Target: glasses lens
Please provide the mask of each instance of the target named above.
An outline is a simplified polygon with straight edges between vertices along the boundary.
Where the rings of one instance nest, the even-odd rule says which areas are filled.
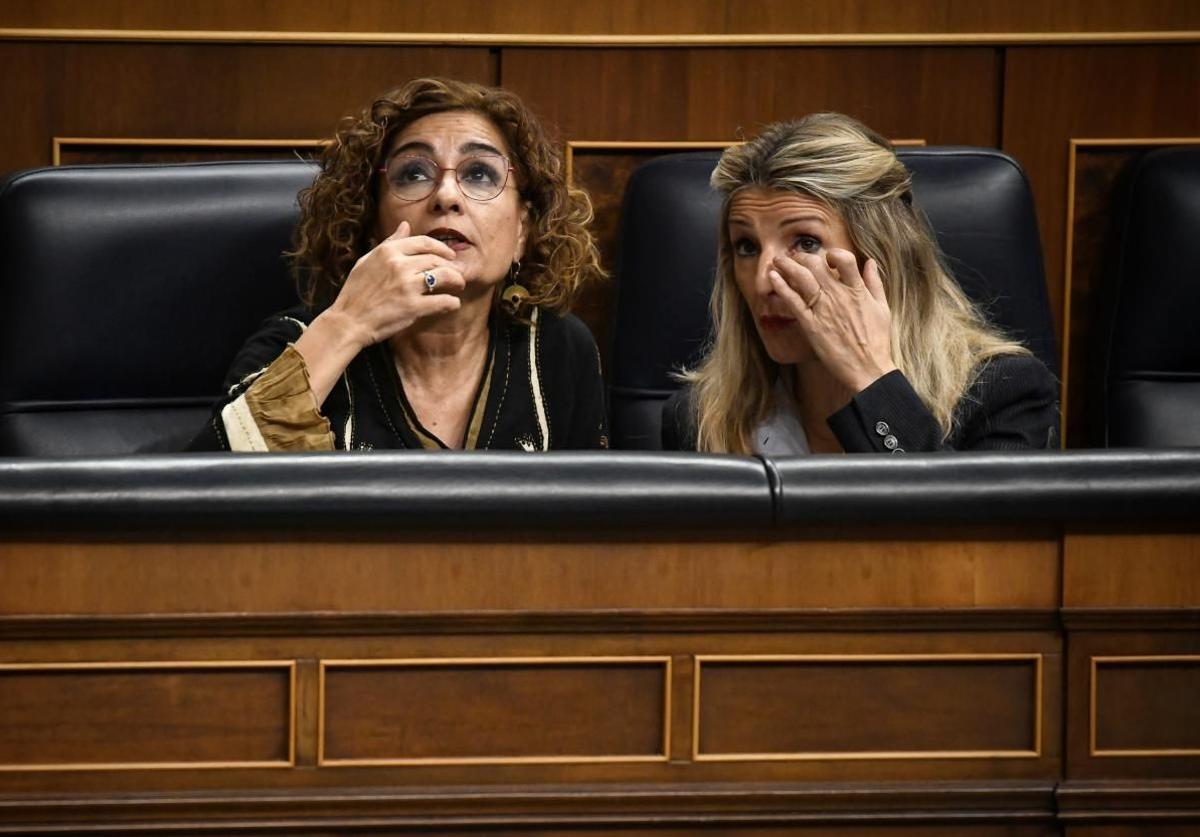
[[[488,200],[497,196],[504,188],[508,172],[507,161],[502,157],[490,155],[483,155],[466,158],[456,167],[456,174],[460,188],[466,196],[476,200]]]
[[[390,188],[398,197],[408,200],[418,200],[428,195],[433,191],[439,175],[439,168],[427,157],[403,155],[394,158],[388,163],[387,176]]]

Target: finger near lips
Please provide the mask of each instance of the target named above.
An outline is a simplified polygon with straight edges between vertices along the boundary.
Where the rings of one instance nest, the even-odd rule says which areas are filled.
[[[428,236],[413,236],[395,239],[395,245],[399,252],[405,255],[421,255],[430,254],[437,255],[449,260],[453,260],[457,257],[455,251],[444,242]]]

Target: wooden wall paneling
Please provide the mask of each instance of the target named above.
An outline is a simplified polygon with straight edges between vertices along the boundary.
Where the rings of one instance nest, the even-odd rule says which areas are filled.
[[[851,632],[773,631],[771,615],[738,630],[683,632],[656,630],[454,634],[451,616],[423,631],[313,636],[296,627],[289,632],[247,639],[244,631],[167,639],[0,642],[4,659],[60,660],[55,665],[187,667],[171,657],[206,658],[214,668],[230,665],[220,659],[297,659],[296,769],[163,769],[63,772],[0,771],[0,794],[169,792],[191,790],[280,791],[319,787],[332,790],[384,785],[417,794],[431,785],[471,787],[570,783],[582,805],[590,782],[669,783],[699,799],[727,782],[1027,782],[1047,792],[1061,770],[1061,641],[1049,632],[968,630],[887,632],[888,619],[876,619],[874,630]],[[928,685],[943,672],[960,675],[979,665],[989,683],[1012,685],[976,705],[949,693],[911,703],[912,691],[892,681],[892,693],[905,700],[888,735],[902,745],[945,738],[965,722],[978,740],[981,720],[994,715],[1022,745],[1035,735],[1030,673],[1036,659],[1042,665],[1041,755],[1008,756],[958,752],[951,757],[917,753],[899,759],[861,749],[853,758],[695,760],[690,742],[668,762],[662,755],[665,735],[694,734],[689,720],[695,680],[673,683],[670,697],[664,693],[665,658],[765,656],[837,657],[867,663],[866,657],[887,657]],[[279,731],[278,714],[257,713],[245,685],[231,682],[194,721],[195,753],[218,747],[227,752],[243,726]],[[315,678],[306,683],[303,668],[312,660],[325,660],[333,674],[326,702],[325,754],[318,767],[304,755],[319,738],[305,715],[314,705]],[[834,709],[805,724],[826,723],[834,736],[863,740],[854,711],[873,698],[855,693],[830,694]],[[106,740],[120,728],[97,712],[95,739]],[[931,658],[941,669],[927,672],[913,657]],[[745,726],[747,717],[737,714],[719,723]],[[946,801],[946,807],[979,805],[964,798]],[[674,708],[665,731],[663,709],[668,699]],[[483,716],[508,719],[495,725],[483,723]],[[145,715],[150,730],[162,713]],[[1006,659],[1018,659],[1019,671],[1010,671]],[[0,717],[0,739],[11,716]],[[557,740],[554,729],[572,727]],[[532,728],[539,712],[545,727]],[[876,675],[859,665],[858,675]]]
[[[1200,816],[1200,707],[1200,635],[1195,631],[1125,631],[1073,631],[1069,641],[1066,775],[1068,782],[1123,780],[1126,794],[1138,789],[1128,781],[1141,779],[1146,788],[1163,779],[1189,779],[1194,783],[1193,816]],[[1104,805],[1104,793],[1096,792],[1092,810]],[[1072,807],[1086,810],[1086,801],[1076,801]]]
[[[1037,203],[1051,305],[1061,340],[1068,349],[1072,342],[1066,333],[1069,300],[1071,331],[1089,329],[1081,320],[1090,315],[1091,300],[1068,299],[1065,284],[1068,231],[1066,227],[1071,139],[1190,137],[1200,134],[1200,45],[1169,46],[1015,47],[1006,50],[1004,90],[1003,149],[1019,160],[1028,173]],[[1074,355],[1063,366],[1068,447],[1083,444],[1083,382],[1079,371],[1088,360]]]
[[[1130,656],[1095,656],[1091,657],[1090,696],[1091,706],[1090,755],[1094,758],[1200,758],[1200,684],[1200,655],[1166,654],[1146,654]]]
[[[718,761],[876,759],[972,759],[1039,758],[1042,748],[1042,658],[1037,655],[952,654],[948,655],[778,656],[701,656],[696,692],[697,718],[693,758]]]
[[[1200,535],[1186,532],[1152,534],[1109,531],[1069,531],[1063,539],[1063,607],[1070,609],[1089,609],[1113,612],[1155,610],[1168,612],[1200,609]]]
[[[57,55],[59,50],[48,44],[7,42],[0,41],[0,78],[6,80],[0,86],[0,112],[5,115],[0,124],[0,176],[13,169],[47,165],[50,161],[50,139],[55,129],[53,90],[58,88],[51,71],[58,68]]]
[[[832,538],[758,543],[716,542],[602,542],[493,544],[465,542],[325,543],[297,541],[225,543],[215,550],[209,542],[65,543],[0,542],[0,613],[99,615],[176,614],[335,612],[343,613],[502,612],[623,609],[890,608],[995,608],[1054,609],[1060,600],[1058,542],[1015,531],[1004,538],[949,540],[918,532],[906,541],[838,541]]]
[[[660,0],[651,4],[634,0],[577,0],[569,5],[553,0],[501,0],[467,7],[422,0],[397,7],[386,0],[361,0],[343,7],[312,0],[270,0],[247,5],[233,0],[215,0],[201,4],[166,5],[150,0],[7,0],[0,16],[0,27],[31,27],[317,31],[344,32],[446,32],[591,34],[600,33],[832,33],[1013,32],[1137,31],[1200,28],[1200,14],[1189,0],[1070,0],[1050,4],[996,0],[963,3],[952,0],[911,0],[903,5],[872,0],[850,0],[834,4],[817,0]]]
[[[473,659],[322,660],[322,701],[321,766],[663,762],[669,758],[671,659],[639,657],[547,657],[511,658],[493,656]]]
[[[291,663],[246,661],[153,663],[119,662],[0,664],[0,771],[154,770],[211,768],[290,767],[294,762],[294,677]]]
[[[339,118],[366,105],[375,95],[418,75],[443,74],[486,83],[495,81],[495,67],[487,48],[63,43],[24,43],[0,41],[0,66],[30,65],[43,71],[8,73],[3,95],[6,101],[38,103],[12,108],[17,113],[32,112],[29,120],[6,119],[0,127],[0,171],[50,164],[51,137],[120,137],[237,139],[322,138],[331,136]]]
[[[239,160],[274,160],[315,159],[327,141],[318,139],[218,140],[198,138],[172,138],[168,139],[107,137],[86,138],[54,137],[52,141],[52,165],[170,163]]]
[[[518,93],[549,121],[557,124],[566,140],[671,141],[728,141],[755,134],[764,124],[818,110],[839,110],[861,119],[888,137],[921,137],[931,144],[965,144],[995,146],[999,140],[1000,55],[990,48],[637,49],[509,49],[501,52],[501,83]]]

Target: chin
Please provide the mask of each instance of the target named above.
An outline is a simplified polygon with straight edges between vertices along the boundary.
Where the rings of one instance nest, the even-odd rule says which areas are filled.
[[[813,359],[814,355],[811,348],[807,344],[797,345],[796,341],[781,341],[777,339],[765,340],[760,340],[769,359],[779,366],[787,366],[802,363]]]

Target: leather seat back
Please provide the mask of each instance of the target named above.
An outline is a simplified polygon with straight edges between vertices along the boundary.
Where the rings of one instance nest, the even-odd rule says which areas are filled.
[[[22,171],[0,181],[0,424],[0,455],[112,454],[181,448],[202,426],[235,352],[266,316],[297,302],[284,257],[297,216],[296,194],[313,180],[314,167],[298,161],[72,167]]]
[[[1152,151],[1141,158],[1128,174],[1126,199],[1120,223],[1113,268],[1107,280],[1101,307],[1110,314],[1102,318],[1099,352],[1103,375],[1101,443],[1107,447],[1161,447],[1200,446],[1200,156],[1200,147],[1179,147]]]

